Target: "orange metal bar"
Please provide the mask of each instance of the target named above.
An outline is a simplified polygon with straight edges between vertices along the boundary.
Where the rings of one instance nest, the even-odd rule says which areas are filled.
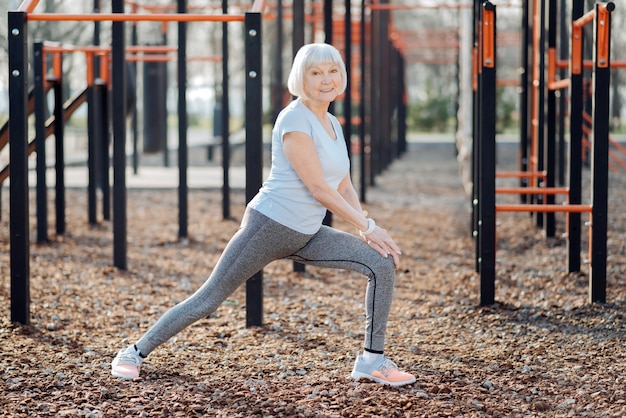
[[[413,5],[401,4],[384,4],[378,3],[376,4],[372,4],[366,5],[373,11],[405,10],[418,9],[456,9],[467,8],[474,7],[470,4],[464,4],[460,5],[456,4],[428,5],[423,5],[417,4]],[[499,3],[497,7],[502,7]]]
[[[520,82],[519,79],[497,79],[495,83],[499,86],[519,86]]]
[[[583,65],[582,50],[582,35],[583,31],[581,26],[579,26],[574,23],[572,26],[572,33],[571,56],[571,68],[572,74],[581,74]]]
[[[61,59],[62,55],[60,52],[57,52],[53,54],[53,72],[54,76],[58,79],[61,79],[62,73],[62,63]]]
[[[591,10],[573,22],[574,27],[579,27],[581,28],[588,24],[592,23],[595,17],[595,10]]]
[[[475,91],[477,90],[478,82],[478,51],[476,47],[474,47],[472,51],[472,90]]]
[[[94,78],[93,57],[93,53],[91,52],[86,52],[86,65],[87,85],[91,87],[94,83]]]
[[[109,64],[109,58],[108,54],[104,54],[100,56],[100,78],[105,81],[107,85],[110,83]]]
[[[560,213],[591,213],[592,209],[592,205],[582,205],[566,204],[562,205],[554,204],[496,204],[496,212],[527,212]]]
[[[190,62],[198,61],[217,62],[221,62],[223,57],[219,56],[193,56],[186,59]]]
[[[483,66],[486,68],[494,68],[495,66],[495,10],[490,10],[484,7],[483,14],[483,23],[482,25],[483,29],[482,34],[483,44],[482,48]]]
[[[496,187],[496,194],[530,194],[553,195],[564,195],[569,194],[569,188],[563,187]]]
[[[547,77],[548,85],[553,82],[557,81],[556,66],[556,59],[557,55],[556,54],[556,49],[555,47],[551,47],[549,48],[548,49],[548,75]]]
[[[35,9],[39,2],[39,0],[26,0],[19,6],[18,11],[20,11],[28,13],[32,13],[34,9]]]
[[[547,175],[546,171],[537,172],[523,171],[516,172],[512,171],[513,172],[504,172],[496,173],[496,177],[501,178],[539,178],[544,179]]]
[[[127,55],[125,58],[126,61],[131,62],[169,62],[174,60],[174,57],[166,55]]]
[[[609,22],[611,9],[608,8],[606,4],[598,6],[598,24],[596,29],[597,33],[597,64],[599,68],[608,68],[610,60],[609,57],[609,46],[610,36],[609,32],[610,28]]]
[[[569,88],[571,81],[570,79],[561,79],[563,80],[554,81],[548,84],[549,89],[552,90],[557,90]]]
[[[40,14],[32,14],[28,15],[28,20],[37,21],[110,21],[119,22],[142,21],[153,21],[160,22],[164,21],[173,22],[199,22],[203,21],[226,22],[237,21],[242,23],[245,19],[245,15],[217,15],[195,14],[129,14],[121,13],[99,14],[68,14],[42,13]]]

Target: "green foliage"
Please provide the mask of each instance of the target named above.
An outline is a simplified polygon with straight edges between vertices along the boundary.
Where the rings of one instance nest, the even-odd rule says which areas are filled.
[[[512,129],[516,129],[519,121],[517,115],[517,100],[520,100],[517,96],[510,88],[498,87],[496,91],[496,132],[501,133]]]
[[[451,102],[451,98],[439,95],[430,95],[423,100],[409,104],[407,119],[407,127],[409,131],[434,132],[448,131],[452,128],[451,119],[453,118]]]

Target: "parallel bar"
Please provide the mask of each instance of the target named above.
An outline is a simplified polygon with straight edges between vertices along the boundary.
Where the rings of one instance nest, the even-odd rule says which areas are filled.
[[[260,188],[262,183],[263,148],[262,111],[262,38],[261,15],[257,13],[246,13],[245,28],[245,54],[246,88],[245,118],[246,146],[245,150],[246,160],[246,202],[251,201]],[[261,270],[246,281],[246,327],[263,326],[263,271]]]
[[[10,258],[11,280],[11,321],[27,325],[30,321],[30,293],[29,230],[28,144],[28,65],[27,30],[26,13],[20,12],[8,12],[9,87],[9,136],[11,171],[10,192]]]
[[[551,213],[571,213],[569,214],[578,213],[576,214],[585,213],[592,213],[592,206],[588,205],[575,205],[571,204],[565,205],[559,205],[555,204],[551,205],[525,204],[499,204],[495,206],[497,212],[528,212],[532,213],[536,212]]]
[[[564,187],[559,188],[559,187],[550,188],[542,187],[496,187],[496,194],[535,194],[554,195],[563,194],[565,195],[569,193],[569,189]]]
[[[100,21],[123,22],[143,21],[162,22],[204,22],[208,21],[219,22],[244,22],[244,15],[217,15],[195,14],[127,14],[120,12],[121,13],[81,14],[72,14],[50,13],[28,14],[28,21]]]

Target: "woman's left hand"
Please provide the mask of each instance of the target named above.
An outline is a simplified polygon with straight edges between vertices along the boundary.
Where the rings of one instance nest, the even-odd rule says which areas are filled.
[[[363,237],[367,244],[381,254],[380,255],[386,258],[390,255],[393,259],[396,270],[399,266],[399,257],[401,253],[400,249],[390,236],[386,230],[378,226],[376,226],[373,232]]]

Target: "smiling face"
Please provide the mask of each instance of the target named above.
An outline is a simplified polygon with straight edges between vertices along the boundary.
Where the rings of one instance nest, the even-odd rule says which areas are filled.
[[[305,94],[308,99],[312,101],[331,103],[340,94],[342,87],[343,80],[341,70],[336,64],[328,63],[322,63],[306,70],[303,81]]]

